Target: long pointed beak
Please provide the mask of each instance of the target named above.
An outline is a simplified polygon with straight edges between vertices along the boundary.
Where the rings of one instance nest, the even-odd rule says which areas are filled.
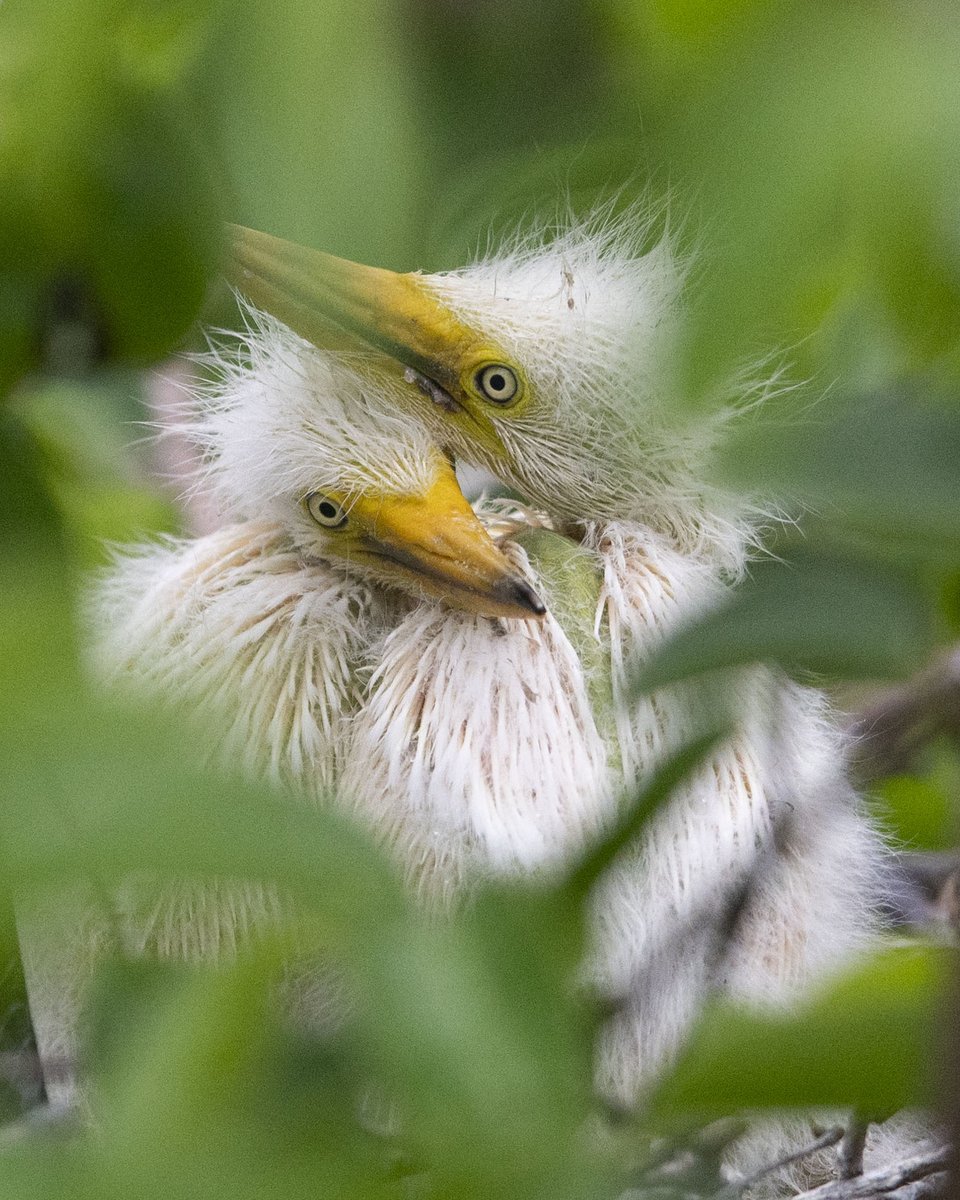
[[[464,350],[479,341],[476,334],[460,322],[422,284],[419,276],[356,264],[246,227],[231,224],[229,250],[224,268],[227,278],[251,303],[281,320],[303,338],[322,349],[362,348],[379,350],[384,356],[455,395],[460,386],[459,366]]]
[[[487,616],[529,619],[542,616],[547,609],[530,584],[521,576],[494,543],[462,495],[451,470],[442,474],[426,494],[418,496],[361,497],[350,512],[363,532],[359,556],[373,566],[376,571],[413,590],[435,596],[451,606]]]

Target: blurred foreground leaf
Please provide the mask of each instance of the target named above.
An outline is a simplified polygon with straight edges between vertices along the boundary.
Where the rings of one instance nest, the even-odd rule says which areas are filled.
[[[104,543],[125,543],[141,537],[177,530],[178,520],[172,505],[158,493],[155,485],[156,459],[152,461],[144,422],[149,414],[142,401],[143,381],[139,376],[119,371],[115,377],[98,378],[95,383],[62,381],[42,387],[21,388],[11,404],[36,441],[43,458],[43,479],[58,507],[75,560],[84,566],[101,565],[105,557]]]
[[[426,1170],[438,1195],[527,1197],[592,1195],[614,1168],[583,1136],[583,1125],[595,1106],[592,1083],[593,1012],[576,978],[584,950],[584,893],[628,838],[701,758],[711,739],[690,746],[664,767],[629,816],[564,884],[536,881],[483,888],[468,913],[454,924],[428,922],[413,906],[366,835],[333,811],[318,812],[194,766],[174,726],[76,699],[53,714],[20,721],[1,746],[8,766],[4,873],[21,896],[80,876],[94,878],[105,896],[127,875],[149,871],[169,880],[217,877],[273,882],[297,904],[289,911],[298,942],[342,971],[347,988],[340,1071],[344,1078],[376,1084],[389,1096],[403,1151]],[[184,1170],[184,1148],[210,1120],[207,1155],[226,1155],[218,1176],[235,1174],[266,1131],[245,1127],[251,1116],[235,1098],[270,1070],[277,1047],[260,1050],[270,978],[269,929],[260,948],[244,954],[246,983],[204,974],[147,998],[141,1032],[127,1038],[122,1059],[114,1053],[108,1079],[105,1134],[138,1151],[123,1168],[128,1187],[140,1195],[146,1163],[157,1176]],[[368,1163],[344,1164],[334,1154],[321,1170],[304,1166],[304,1178],[375,1169]],[[251,1168],[238,1194],[257,1194],[250,1183],[263,1174]],[[304,1130],[305,1152],[317,1154],[316,1138]]]
[[[5,5],[0,11],[0,109],[0,187],[5,197],[0,226],[0,388],[43,359],[57,371],[78,372],[104,356],[143,361],[159,356],[182,336],[197,313],[217,253],[219,234],[216,195],[195,114],[187,104],[184,71],[194,63],[192,53],[164,54],[162,39],[131,0],[37,0],[29,5]],[[155,16],[165,11],[168,36],[185,21],[188,42],[196,38],[198,10],[172,4],[153,6]]]
[[[841,526],[869,535],[879,558],[894,554],[954,565],[960,556],[960,407],[902,392],[855,401],[824,403],[823,407],[779,425],[762,417],[735,430],[722,448],[719,467],[727,482],[780,499],[793,511],[799,506],[814,510],[820,528],[827,533]]]
[[[0,411],[0,591],[4,597],[0,615],[0,732],[30,713],[44,711],[78,686],[73,604],[65,566],[65,543],[60,516],[44,485],[44,457],[30,431],[10,411]]]
[[[638,690],[649,691],[701,672],[770,660],[790,671],[820,671],[836,677],[871,678],[908,674],[926,657],[932,643],[928,608],[922,593],[905,578],[867,562],[803,550],[795,553],[790,561],[766,561],[755,566],[749,579],[718,607],[679,630],[641,670],[635,683]]]
[[[932,1102],[934,1095],[933,1049],[946,987],[954,963],[951,951],[903,947],[881,954],[790,1014],[717,1004],[702,1021],[676,1069],[655,1095],[654,1109],[662,1115],[694,1114],[707,1118],[742,1109],[841,1106],[882,1118],[905,1106]]]
[[[5,889],[0,895],[0,1127],[22,1116],[43,1101],[43,1084],[36,1052],[16,929],[15,917],[9,895]]]

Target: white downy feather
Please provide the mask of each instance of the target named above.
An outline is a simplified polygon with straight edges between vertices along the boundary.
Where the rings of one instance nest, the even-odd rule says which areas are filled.
[[[366,701],[354,722],[341,795],[391,848],[415,889],[446,904],[466,887],[487,876],[526,875],[561,864],[598,832],[613,813],[607,786],[606,751],[595,722],[582,665],[566,633],[552,613],[539,622],[493,621],[422,604],[397,624],[374,651],[376,664]],[[519,546],[507,543],[503,549],[519,569],[532,578],[527,557]],[[549,587],[540,579],[539,585],[550,603]]]

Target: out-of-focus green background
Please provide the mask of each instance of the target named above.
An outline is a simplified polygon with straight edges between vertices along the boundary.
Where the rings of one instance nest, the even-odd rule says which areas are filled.
[[[588,0],[5,0],[0,15],[0,523],[3,806],[0,849],[7,898],[89,873],[108,883],[127,869],[274,877],[302,901],[309,931],[359,983],[369,1002],[339,1040],[294,1045],[269,1012],[280,947],[264,945],[233,969],[172,971],[119,964],[102,979],[96,1042],[101,1093],[97,1136],[32,1138],[0,1156],[0,1196],[172,1197],[615,1196],[649,1165],[649,1132],[749,1106],[828,1102],[879,1113],[938,1094],[934,1066],[945,1060],[940,957],[913,950],[881,960],[810,1014],[779,1029],[720,1014],[655,1111],[594,1142],[581,1136],[590,1114],[589,1047],[596,1018],[569,983],[582,935],[578,889],[492,891],[452,930],[423,926],[368,842],[329,813],[307,813],[192,764],[183,731],[145,712],[119,711],[85,684],[74,628],[79,574],[103,559],[102,543],[177,528],[182,514],[154,478],[150,446],[137,445],[148,369],[198,342],[197,321],[230,322],[232,308],[216,274],[222,221],[238,221],[353,258],[401,269],[457,266],[502,232],[611,199],[624,206],[644,194],[695,254],[690,313],[674,366],[675,405],[686,421],[718,401],[744,365],[797,382],[733,433],[716,468],[727,482],[773,493],[807,516],[802,531],[777,534],[784,561],[756,574],[724,620],[694,631],[657,664],[660,680],[719,664],[769,657],[834,684],[911,677],[954,643],[960,624],[960,27],[951,1]],[[912,849],[946,849],[956,838],[958,759],[948,723],[877,796],[877,811]],[[22,1048],[29,1033],[8,903],[5,1047]],[[373,1080],[399,1098],[402,1120],[392,1125],[363,1116]],[[35,1095],[35,1085],[6,1073],[2,1101],[12,1117]]]

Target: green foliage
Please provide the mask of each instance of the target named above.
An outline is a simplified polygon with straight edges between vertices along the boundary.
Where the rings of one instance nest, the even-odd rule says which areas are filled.
[[[886,953],[808,1002],[798,1014],[739,1010],[730,1005],[717,1005],[705,1017],[674,1072],[664,1083],[653,1104],[663,1115],[695,1114],[703,1120],[744,1109],[783,1109],[813,1106],[852,1108],[881,1120],[908,1104],[935,1100],[934,1056],[938,1009],[952,964],[947,952],[900,948]]]
[[[579,209],[620,187],[622,203],[644,192],[700,241],[690,291],[697,298],[672,377],[678,409],[718,404],[760,357],[789,347],[808,384],[736,423],[717,463],[717,481],[769,494],[812,515],[721,611],[663,648],[640,687],[765,659],[837,680],[914,672],[957,623],[960,261],[956,227],[960,78],[953,6],[742,0],[443,5],[417,0],[188,3],[184,0],[8,0],[0,9],[0,549],[0,756],[6,768],[0,846],[4,888],[22,901],[85,876],[106,890],[127,873],[270,880],[289,898],[287,913],[232,964],[214,968],[114,959],[101,974],[93,1019],[96,1133],[28,1138],[0,1155],[0,1197],[443,1197],[614,1197],[672,1122],[744,1108],[833,1102],[878,1112],[928,1097],[942,958],[909,950],[884,956],[792,1017],[715,1009],[643,1123],[606,1128],[591,1092],[590,1049],[603,1018],[578,977],[585,897],[622,845],[706,749],[699,742],[667,767],[622,826],[565,878],[483,890],[470,911],[448,927],[421,916],[369,840],[332,811],[315,812],[199,764],[194,733],[154,713],[110,706],[84,684],[76,639],[76,565],[94,562],[98,540],[172,528],[175,515],[149,482],[149,450],[123,450],[146,409],[128,364],[154,363],[183,341],[206,298],[216,316],[219,220],[234,219],[350,256],[399,267],[452,265],[483,244],[488,229],[554,210],[562,187]],[[917,846],[943,846],[955,835],[956,755],[948,749],[932,772],[885,788],[898,828]],[[292,987],[290,959],[328,964],[352,1000],[322,1030],[292,1030],[277,1017],[276,989]],[[3,930],[3,1051],[24,1045],[23,984],[8,910]],[[595,580],[584,577],[570,603],[587,613]],[[2,1117],[30,1100],[0,1087]]]
[[[49,0],[5,7],[2,15],[3,55],[0,64],[0,185],[6,200],[0,235],[4,280],[0,294],[0,384],[43,361],[64,369],[63,326],[83,325],[83,358],[113,357],[143,361],[157,357],[183,335],[199,309],[218,244],[218,210],[203,141],[197,137],[182,78],[193,63],[197,20],[182,7],[157,5],[151,20],[133,0],[77,0],[65,5]]]
[[[881,803],[878,807],[885,825],[892,829],[898,842],[913,850],[948,851],[955,837],[953,816],[954,807],[949,790],[935,777],[894,776],[882,782],[878,790]]]
[[[877,565],[796,548],[791,559],[762,563],[726,603],[678,632],[644,668],[636,685],[647,691],[700,672],[770,659],[793,671],[831,672],[849,678],[870,678],[909,673],[931,648],[927,608],[922,593],[898,572],[881,570]]]

